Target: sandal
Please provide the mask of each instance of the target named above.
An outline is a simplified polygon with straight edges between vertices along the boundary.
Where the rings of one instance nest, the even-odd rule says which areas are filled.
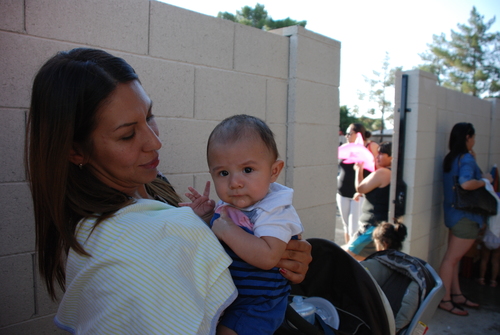
[[[460,316],[467,316],[470,314],[466,311],[461,307],[456,304],[451,300],[446,300],[448,301],[442,300],[438,306],[438,308],[455,315]],[[441,304],[445,304],[447,303],[451,303],[452,307],[453,308],[448,309],[441,306]]]
[[[490,280],[490,287],[494,288],[497,287],[497,281],[495,280]]]
[[[457,305],[460,305],[471,308],[479,308],[479,304],[475,303],[471,301],[466,297],[462,294],[451,294],[451,299],[453,300],[453,297],[463,296],[465,300],[461,302],[459,302],[453,301],[453,303]]]
[[[479,285],[483,285],[484,287],[485,283],[485,279],[483,278],[478,278],[477,281]]]

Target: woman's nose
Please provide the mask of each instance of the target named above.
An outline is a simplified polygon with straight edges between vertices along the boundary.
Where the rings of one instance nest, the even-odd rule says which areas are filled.
[[[162,147],[162,143],[160,139],[159,140],[159,135],[158,131],[154,127],[150,127],[148,126],[146,139],[145,144],[145,150],[147,151],[154,150],[158,150]]]

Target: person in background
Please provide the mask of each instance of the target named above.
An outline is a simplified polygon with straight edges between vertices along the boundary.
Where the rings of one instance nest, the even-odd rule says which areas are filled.
[[[388,220],[389,204],[389,196],[391,175],[392,153],[392,142],[382,142],[378,148],[377,163],[378,169],[366,177],[362,174],[364,162],[356,163],[354,167],[356,172],[355,184],[357,192],[364,195],[365,199],[361,209],[362,213],[360,217],[360,226],[358,230],[347,246],[347,251],[358,260],[362,260],[371,254],[376,251],[372,236],[372,233],[379,223]]]
[[[480,264],[480,276],[478,279],[478,283],[481,285],[485,285],[485,277],[487,270],[489,264],[491,263],[491,278],[489,282],[489,286],[494,288],[497,287],[497,278],[499,273],[500,263],[500,238],[493,234],[489,227],[487,226],[483,236],[482,236],[480,253],[481,257]]]
[[[454,179],[457,175],[460,184],[464,190],[472,190],[484,187],[486,182],[482,178],[492,180],[489,174],[483,176],[476,162],[473,148],[475,144],[475,130],[471,123],[462,122],[454,125],[449,138],[449,153],[445,156],[443,165],[444,217],[445,224],[448,229],[448,245],[439,270],[439,274],[446,290],[445,295],[440,303],[439,308],[458,316],[467,316],[468,312],[462,307],[478,308],[479,304],[471,301],[463,295],[459,281],[459,264],[461,259],[473,245],[485,220],[483,216],[454,208]]]
[[[122,59],[98,49],[79,48],[64,52],[60,52],[48,60],[37,73],[34,80],[28,121],[26,147],[26,170],[33,200],[36,235],[36,246],[39,270],[51,297],[55,299],[58,285],[64,292],[54,321],[61,329],[81,335],[96,334],[214,334],[219,317],[236,296],[236,290],[228,269],[231,260],[206,224],[188,207],[179,208],[180,198],[166,178],[157,169],[160,161],[159,150],[162,145],[153,112],[153,103],[144,90],[134,69]],[[283,275],[294,282],[302,281],[311,260],[310,245],[304,241],[291,241],[278,266],[288,269]]]
[[[336,199],[338,209],[342,220],[344,231],[344,239],[347,244],[351,238],[359,228],[358,224],[361,207],[364,198],[359,196],[355,197],[356,193],[354,163],[347,164],[340,160],[339,167],[339,173],[337,179],[337,186],[338,184]],[[349,143],[354,143],[356,139],[357,133],[360,133],[365,143],[365,146],[370,146],[369,150],[374,149],[377,144],[373,142],[368,142],[366,135],[370,136],[370,132],[366,131],[365,127],[358,123],[349,125],[346,131],[346,138]],[[363,170],[364,177],[368,176],[370,172],[367,170]]]
[[[373,234],[372,234],[376,249],[376,251],[391,249],[401,251],[403,246],[403,242],[406,238],[407,234],[407,230],[406,226],[402,223],[397,223],[383,222],[374,229]]]

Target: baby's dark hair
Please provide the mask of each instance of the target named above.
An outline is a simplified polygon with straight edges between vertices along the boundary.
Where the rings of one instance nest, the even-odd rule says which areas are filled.
[[[403,243],[407,235],[407,230],[406,226],[402,223],[396,223],[382,222],[375,228],[372,234],[373,239],[378,241],[388,249],[394,249],[398,251],[402,249]]]
[[[278,159],[279,155],[273,132],[270,129],[264,121],[256,117],[243,114],[234,115],[223,120],[213,130],[209,137],[207,145],[207,158],[210,147],[213,143],[222,143],[235,142],[246,137],[256,137],[261,139],[269,150],[276,161]]]

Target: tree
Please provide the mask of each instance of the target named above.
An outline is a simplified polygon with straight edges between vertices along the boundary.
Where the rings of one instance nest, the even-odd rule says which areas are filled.
[[[427,63],[417,67],[435,74],[438,78],[438,82],[445,87],[451,88],[474,96],[489,97],[500,97],[500,32],[487,33],[495,21],[495,17],[485,23],[482,15],[473,7],[467,24],[457,24],[458,31],[451,30],[451,39],[447,40],[445,34],[433,35],[433,43],[428,44],[429,50],[419,56]]]
[[[382,72],[373,71],[374,78],[364,77],[366,82],[370,85],[370,90],[368,94],[368,99],[375,104],[376,108],[371,108],[367,110],[367,113],[373,115],[377,112],[381,113],[379,129],[382,135],[385,128],[385,112],[393,110],[393,99],[387,98],[389,88],[394,87],[395,81],[395,75],[396,71],[401,70],[401,67],[390,69],[389,66],[389,54],[386,52],[382,66]],[[364,100],[366,93],[358,93],[360,100]]]
[[[359,122],[358,118],[356,117],[351,113],[350,114],[349,108],[345,105],[341,106],[340,107],[340,114],[339,118],[340,118],[339,126],[340,130],[344,131],[345,132],[347,128],[350,124]]]
[[[257,3],[254,9],[248,6],[241,7],[241,10],[237,10],[236,15],[228,12],[219,12],[217,17],[233,21],[242,24],[258,28],[259,29],[269,30],[281,28],[289,26],[298,25],[305,27],[308,21],[298,21],[288,18],[290,17],[280,20],[274,20],[270,17],[269,17],[264,5]]]

